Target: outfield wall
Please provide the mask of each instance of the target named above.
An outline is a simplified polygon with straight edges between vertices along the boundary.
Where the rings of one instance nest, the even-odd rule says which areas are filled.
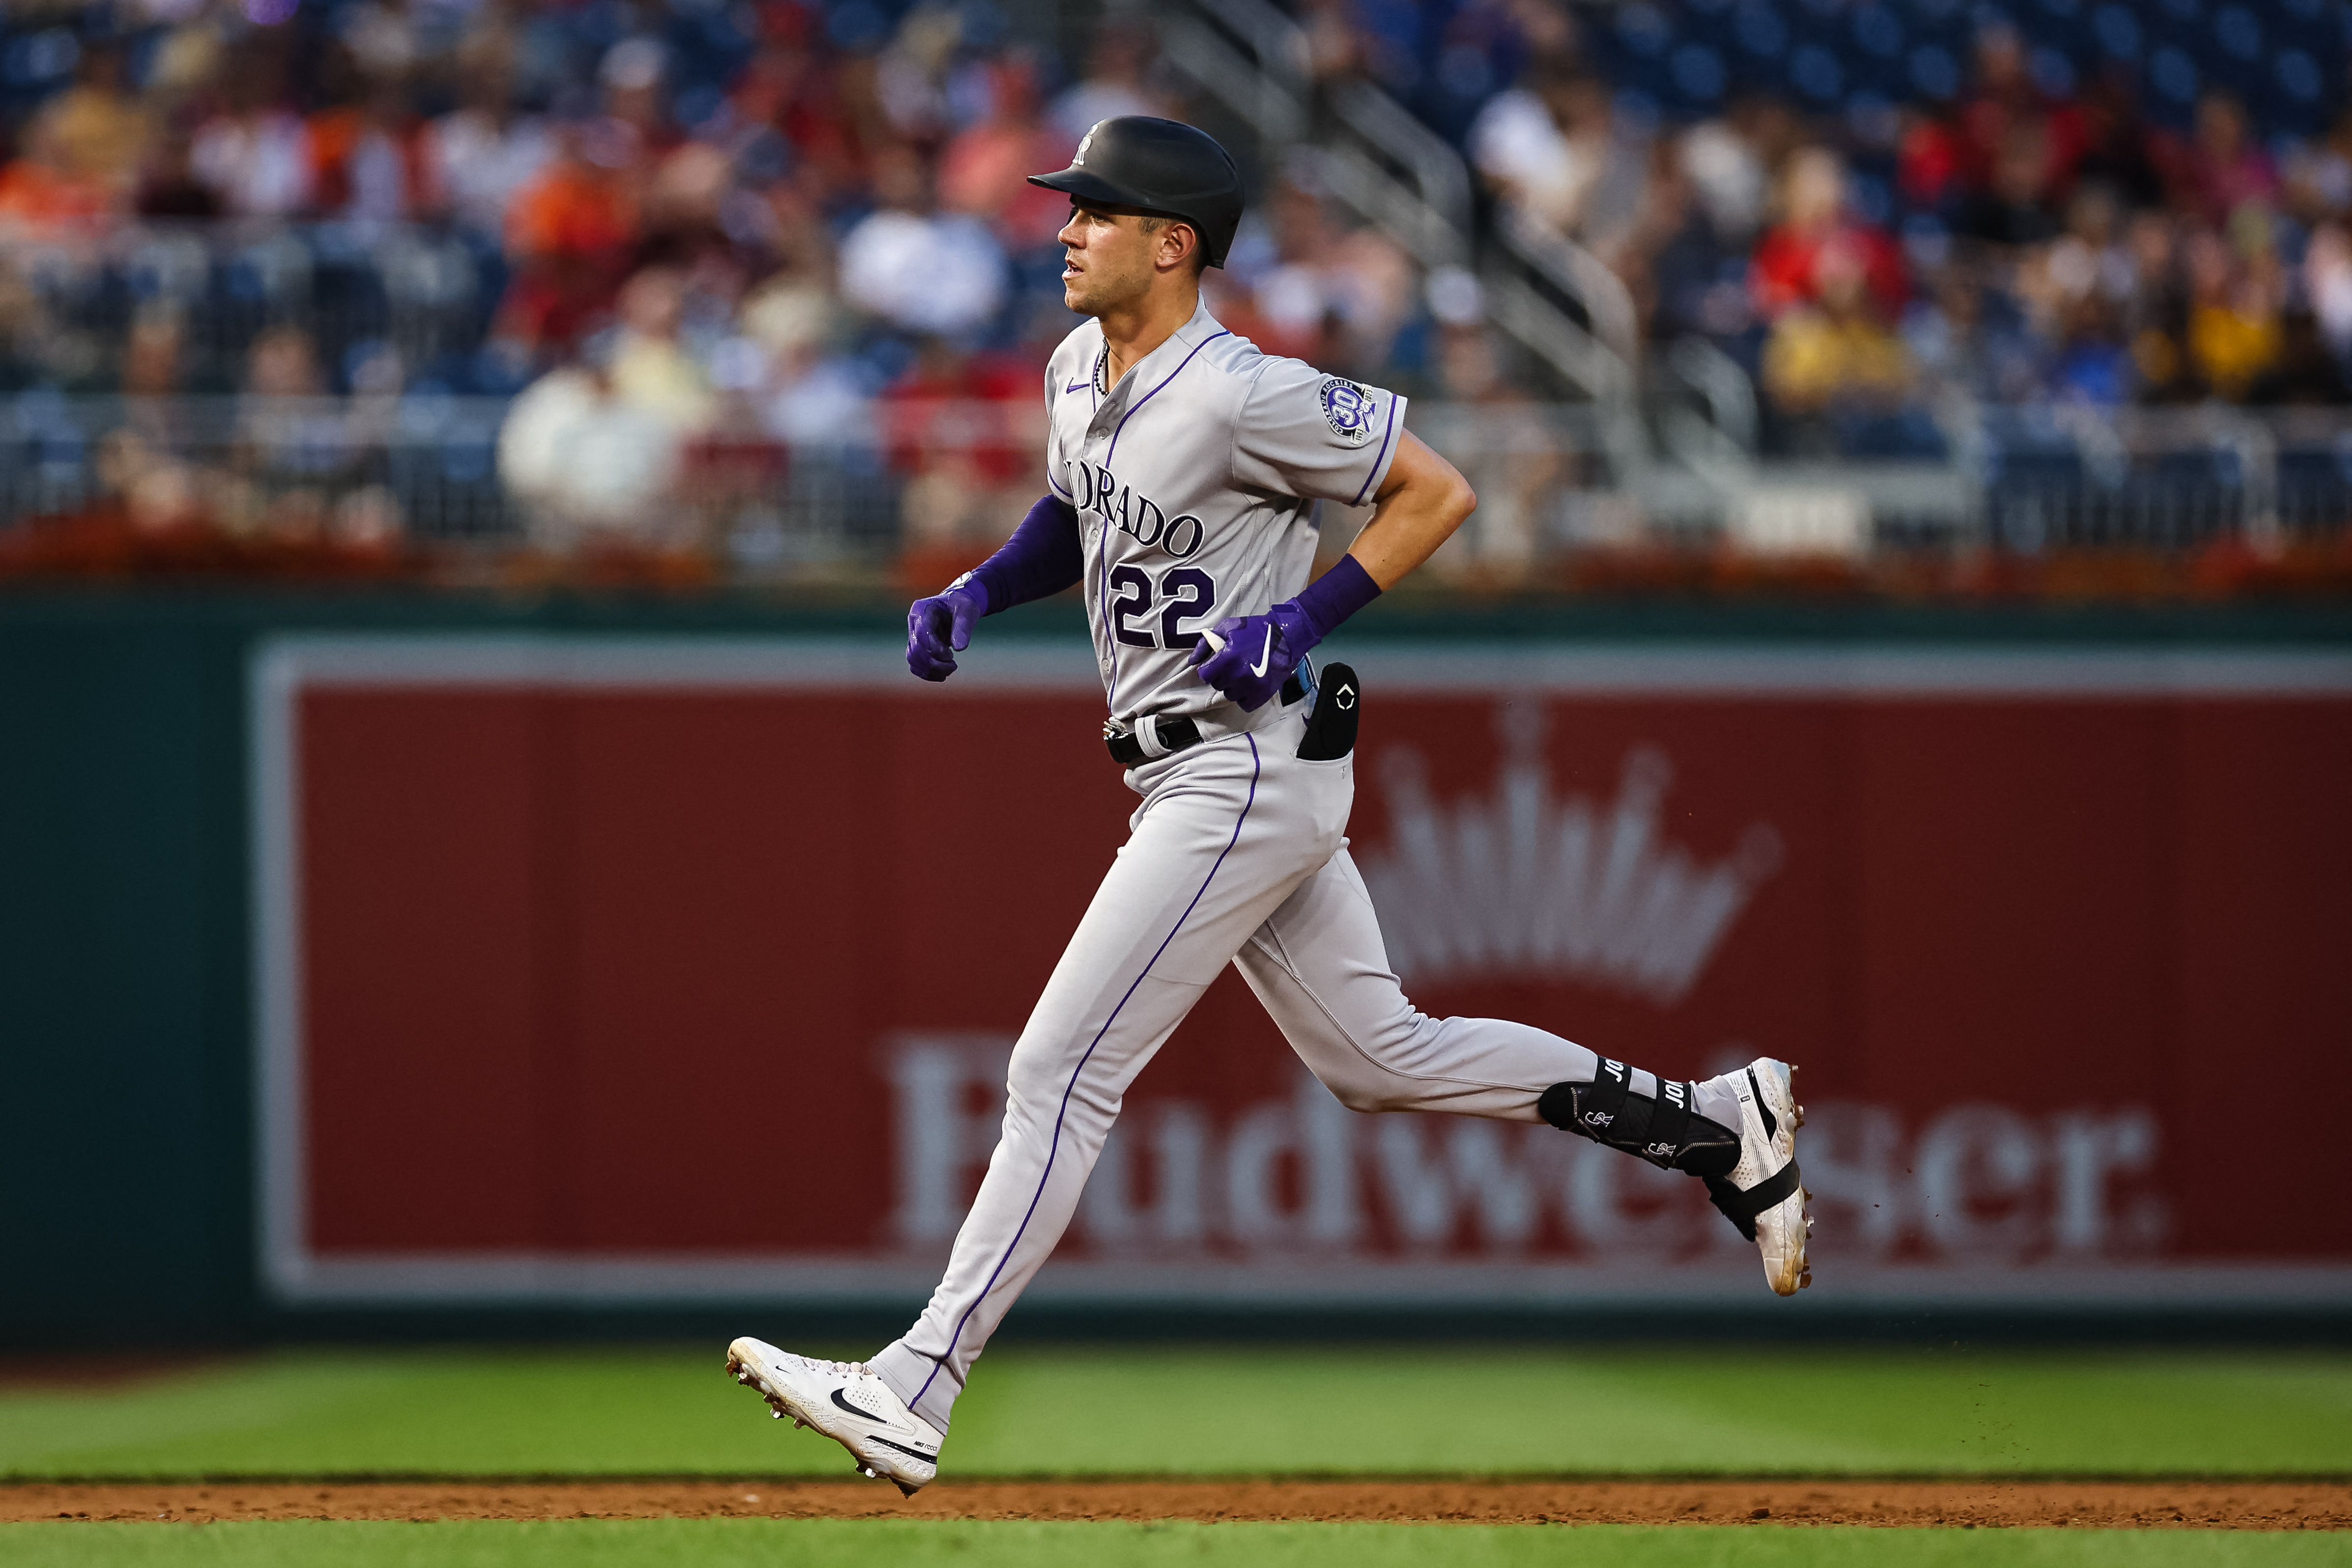
[[[0,1234],[17,1266],[0,1319],[11,1339],[291,1331],[355,1311],[416,1323],[558,1309],[627,1314],[722,1303],[893,1312],[925,1293],[992,1140],[1003,1058],[1134,805],[1100,748],[1092,666],[1058,605],[1000,626],[943,690],[908,680],[879,615],[727,606],[124,597],[0,605],[0,700],[10,718],[0,1030],[22,1089],[1,1113]],[[1411,993],[1430,1010],[1516,1016],[1667,1071],[1702,1073],[1762,1050],[1802,1062],[1822,1288],[1778,1310],[2338,1311],[2352,1303],[2352,1224],[2326,1202],[2332,1140],[2250,1131],[2347,1099],[2352,996],[2337,971],[2352,922],[2352,645],[2338,619],[2207,616],[2116,625],[1752,615],[1702,638],[1667,612],[1557,621],[1372,619],[1343,646],[1368,689],[1352,840]],[[1347,1113],[1302,1074],[1244,988],[1226,975],[1139,1081],[1070,1238],[1033,1294],[1066,1310],[1750,1310],[1757,1266],[1686,1183],[1541,1128]],[[982,896],[942,909],[929,893],[945,866]]]

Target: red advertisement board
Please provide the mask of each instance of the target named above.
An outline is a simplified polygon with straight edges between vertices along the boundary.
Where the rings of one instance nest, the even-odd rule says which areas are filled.
[[[1512,1016],[1664,1072],[1700,1076],[1762,1052],[1798,1061],[1811,1115],[1800,1153],[1822,1217],[1811,1300],[2352,1301],[2352,1218],[2330,1201],[2334,1142],[2287,1130],[2297,1108],[2352,1099],[2352,992],[2339,969],[2352,921],[2352,658],[2323,653],[1676,648],[1423,649],[1370,645],[1353,655],[1368,689],[1351,838],[1406,987],[1425,1010]],[[1082,648],[985,649],[944,689],[907,679],[892,647],[853,643],[412,638],[280,641],[254,669],[264,1250],[272,1286],[289,1300],[907,1300],[927,1292],[993,1140],[1004,1055],[1135,806],[1098,742],[1100,702]],[[1543,1127],[1348,1112],[1304,1074],[1242,984],[1217,984],[1139,1081],[1040,1296],[1290,1303],[1712,1301],[1760,1294],[1754,1258],[1688,1183]]]

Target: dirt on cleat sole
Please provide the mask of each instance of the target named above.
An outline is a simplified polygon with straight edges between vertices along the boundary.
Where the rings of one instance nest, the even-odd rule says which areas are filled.
[[[725,1369],[737,1384],[746,1385],[756,1385],[753,1374],[743,1365],[739,1358],[730,1353],[725,1362]],[[771,1411],[772,1418],[783,1419],[791,1415],[796,1430],[807,1424],[790,1412],[778,1398],[762,1388],[761,1392]]]
[[[1793,1286],[1782,1291],[1777,1280],[1772,1282],[1777,1295],[1790,1296],[1811,1286],[1811,1280],[1809,1252],[1815,1222],[1809,1205],[1812,1196],[1809,1188],[1801,1185],[1799,1189],[1799,1215],[1801,1223],[1797,1237],[1797,1258],[1798,1277]],[[1790,1106],[1790,1125],[1791,1134],[1805,1125],[1804,1105],[1797,1098],[1796,1079],[1800,1069],[1797,1064],[1787,1063],[1786,1079]]]

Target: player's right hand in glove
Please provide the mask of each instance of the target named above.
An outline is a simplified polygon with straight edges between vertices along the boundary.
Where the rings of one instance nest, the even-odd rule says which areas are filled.
[[[907,660],[910,672],[921,679],[934,682],[944,681],[958,667],[953,655],[968,647],[975,623],[987,612],[988,591],[968,573],[939,595],[915,601],[908,611]]]
[[[1320,639],[1320,635],[1296,599],[1275,605],[1264,615],[1223,619],[1192,648],[1190,658],[1201,679],[1245,710],[1254,710],[1276,695],[1302,658]]]
[[[1344,620],[1381,594],[1381,588],[1350,552],[1294,598],[1275,605],[1263,615],[1222,619],[1193,647],[1189,658],[1201,679],[1245,710],[1253,710],[1276,696],[1305,656]]]

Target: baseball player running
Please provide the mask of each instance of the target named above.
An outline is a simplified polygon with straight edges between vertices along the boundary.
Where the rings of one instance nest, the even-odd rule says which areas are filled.
[[[988,562],[909,609],[908,663],[920,679],[946,680],[982,617],[1081,583],[1108,706],[1107,746],[1141,803],[1118,855],[1016,1041],[1001,1137],[938,1289],[914,1326],[866,1363],[820,1362],[745,1337],[730,1346],[728,1370],[784,1415],[842,1443],[862,1472],[912,1492],[931,1480],[956,1400],[988,1339],[1062,1236],[1129,1085],[1224,965],[1235,965],[1307,1066],[1345,1105],[1360,1111],[1436,1110],[1549,1124],[1702,1179],[1723,1214],[1759,1247],[1768,1282],[1782,1296],[1807,1283],[1805,1198],[1794,1157],[1793,1068],[1771,1058],[1701,1082],[1671,1082],[1528,1025],[1418,1013],[1389,967],[1374,910],[1343,839],[1352,801],[1356,679],[1342,665],[1316,673],[1307,656],[1344,620],[1418,566],[1467,518],[1476,500],[1461,474],[1406,428],[1404,398],[1266,353],[1222,327],[1199,299],[1202,268],[1223,263],[1243,208],[1236,166],[1213,138],[1178,121],[1123,116],[1097,123],[1064,171],[1031,179],[1066,195],[1065,301],[1089,321],[1064,340],[1047,368],[1049,493]],[[1370,497],[1377,510],[1339,563],[1310,584],[1316,499],[1357,505]]]

